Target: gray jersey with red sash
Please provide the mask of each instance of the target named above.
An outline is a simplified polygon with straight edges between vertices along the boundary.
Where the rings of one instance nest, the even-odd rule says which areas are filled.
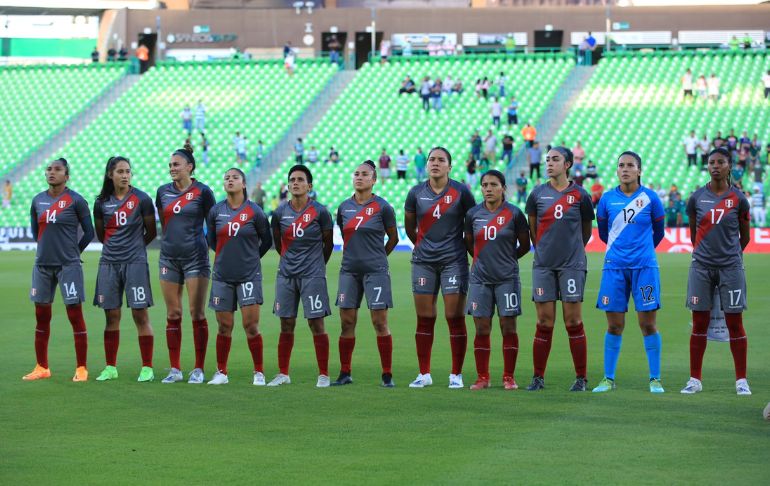
[[[325,277],[325,262],[323,256],[323,242],[322,233],[333,228],[332,218],[327,208],[311,198],[306,206],[299,211],[294,210],[288,200],[283,203],[272,213],[271,227],[279,229],[281,236],[281,256],[279,266],[279,275],[285,277],[292,278]]]
[[[465,228],[466,234],[473,234],[474,248],[473,263],[471,269],[471,283],[492,284],[510,281],[520,271],[516,255],[518,241],[517,236],[520,230],[527,227],[526,219],[520,209],[506,201],[494,212],[488,210],[484,203],[479,204],[469,211],[465,220]]]
[[[341,230],[344,242],[344,250],[342,259],[341,270],[348,273],[361,274],[388,272],[388,262],[384,247],[385,230],[396,226],[395,212],[392,206],[385,200],[374,194],[370,199],[363,204],[358,204],[354,197],[344,200],[339,206],[337,212],[337,223]]]
[[[260,251],[261,243],[271,238],[268,220],[261,208],[255,202],[247,200],[238,208],[233,208],[224,200],[212,207],[208,216],[208,238],[209,244],[215,251],[215,256],[213,268],[213,278],[218,281],[236,283],[251,281],[261,274]]]
[[[79,228],[92,228],[90,213],[87,202],[78,193],[66,187],[62,194],[55,198],[50,196],[47,191],[41,192],[33,198],[31,208],[31,216],[37,229],[37,247],[35,265],[50,265],[54,266],[74,264],[80,264]]]
[[[152,200],[149,195],[140,190],[132,187],[123,199],[116,198],[114,194],[105,200],[97,199],[94,205],[94,219],[102,220],[104,224],[104,239],[100,263],[147,263],[147,258],[144,240],[144,218],[151,215],[154,219],[155,213]]]
[[[170,259],[183,260],[194,260],[207,258],[207,246],[203,230],[203,225],[208,213],[215,203],[214,195],[209,187],[193,179],[191,186],[184,191],[178,190],[172,182],[158,188],[155,203],[163,223],[163,238],[161,248],[161,257]]]
[[[417,221],[417,236],[412,256],[412,263],[433,263],[446,264],[460,261],[467,262],[465,255],[466,251],[463,240],[463,231],[465,215],[476,203],[468,187],[457,181],[450,179],[448,184],[440,194],[436,194],[431,188],[428,181],[415,186],[409,191],[405,203],[405,211],[415,213]]]
[[[536,215],[537,223],[537,232],[535,236],[535,246],[534,267],[553,269],[573,269],[586,270],[587,266],[585,250],[582,238],[582,222],[595,219],[591,197],[581,186],[571,183],[562,191],[557,191],[549,182],[535,187],[529,195],[526,205],[526,213]]]
[[[709,183],[694,192],[688,201],[687,208],[688,217],[696,222],[696,234],[693,252],[693,260],[706,266],[715,267],[740,266],[742,262],[742,251],[740,243],[739,230],[740,220],[750,220],[749,202],[740,189],[734,186],[720,196],[712,192]]]

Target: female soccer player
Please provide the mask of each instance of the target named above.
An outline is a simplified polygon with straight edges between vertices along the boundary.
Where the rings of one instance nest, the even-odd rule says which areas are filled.
[[[516,326],[517,316],[521,314],[520,300],[521,294],[518,260],[528,253],[530,245],[529,227],[523,214],[518,208],[505,200],[506,185],[504,175],[496,170],[491,170],[482,175],[481,184],[484,201],[470,210],[465,217],[465,239],[468,250],[473,256],[466,313],[473,316],[476,329],[474,349],[478,379],[470,388],[474,391],[490,387],[489,367],[491,322],[496,305],[503,338],[503,356],[504,362],[503,385],[506,390],[514,390],[518,388],[514,378],[515,366],[519,347]]]
[[[189,376],[188,383],[201,384],[205,379],[203,370],[208,340],[208,327],[205,315],[205,301],[210,273],[208,251],[203,229],[205,219],[215,202],[213,193],[209,187],[192,178],[196,165],[192,146],[186,143],[184,148],[174,152],[169,163],[169,170],[172,182],[158,188],[155,202],[163,230],[163,236],[159,261],[160,273],[160,284],[167,310],[167,321],[166,334],[171,366],[171,371],[162,383],[173,383],[183,380],[180,362],[182,309],[181,305],[183,285],[187,285],[188,298],[193,327],[193,338],[195,350],[195,366]]]
[[[711,176],[711,181],[693,193],[688,202],[687,206],[693,251],[688,280],[687,306],[692,312],[693,326],[690,341],[690,371],[691,377],[681,392],[685,394],[692,394],[702,391],[701,374],[703,358],[707,343],[707,337],[714,287],[718,288],[721,304],[730,338],[730,345],[735,367],[737,395],[751,395],[746,376],[747,338],[742,322],[742,313],[746,308],[746,285],[742,253],[750,240],[750,214],[748,201],[740,189],[731,184],[730,175],[732,160],[729,152],[722,147],[711,151],[708,160],[708,169]]]
[[[72,381],[87,381],[88,375],[86,366],[87,348],[87,333],[81,305],[84,299],[84,284],[80,255],[94,236],[87,202],[78,194],[66,186],[69,179],[69,164],[63,157],[48,164],[45,171],[49,189],[34,196],[31,206],[31,225],[33,236],[37,242],[35,264],[33,268],[30,298],[35,305],[36,324],[35,345],[37,364],[31,372],[24,376],[23,380],[35,380],[49,378],[51,374],[48,363],[48,344],[50,333],[51,309],[57,282],[66,307],[67,315],[73,330],[76,355],[76,371]],[[81,227],[84,235],[78,240],[78,231]]]
[[[556,310],[556,300],[561,300],[563,316],[568,335],[576,377],[570,391],[586,391],[586,339],[582,319],[582,302],[587,269],[585,246],[590,239],[594,215],[591,197],[583,188],[568,180],[569,170],[573,163],[573,154],[569,149],[559,146],[550,150],[546,156],[546,173],[549,179],[546,183],[536,186],[530,194],[526,203],[531,239],[535,249],[533,269],[533,294],[537,315],[537,324],[533,347],[534,377],[527,389],[533,391],[544,389],[544,375],[551,346]]]
[[[125,291],[127,303],[138,331],[142,366],[138,379],[140,383],[154,380],[152,361],[154,337],[147,309],[153,304],[146,250],[146,246],[157,236],[155,212],[150,196],[131,185],[132,174],[130,160],[117,155],[109,159],[106,166],[102,189],[95,202],[94,209],[94,219],[97,237],[103,244],[93,304],[104,309],[106,320],[104,343],[106,367],[95,380],[104,381],[119,378],[116,366],[119,345],[122,295]]]
[[[463,236],[464,217],[475,204],[473,196],[464,184],[449,178],[452,165],[451,156],[448,150],[442,147],[435,147],[428,152],[428,180],[413,187],[408,194],[405,203],[405,227],[407,235],[414,245],[412,256],[412,286],[417,317],[416,344],[420,373],[409,386],[413,388],[421,388],[432,385],[433,381],[430,373],[431,355],[437,311],[435,302],[440,288],[443,294],[445,314],[449,327],[452,358],[452,369],[449,378],[449,388],[463,388],[462,371],[467,345],[467,333],[464,316],[466,295],[468,286],[468,265]]]
[[[310,171],[305,165],[295,165],[287,172],[291,199],[283,203],[273,212],[271,223],[274,245],[281,256],[275,285],[276,293],[273,313],[280,318],[281,330],[278,346],[279,373],[267,386],[278,386],[291,383],[289,375],[289,364],[293,346],[298,306],[302,302],[305,317],[312,332],[319,372],[316,387],[330,387],[328,372],[329,340],[324,327],[324,317],[331,315],[326,282],[326,265],[333,251],[332,220],[330,213],[324,206],[309,197],[313,179]]]
[[[615,372],[620,351],[629,297],[632,294],[649,364],[649,387],[651,393],[664,393],[660,378],[660,360],[661,338],[656,328],[656,314],[660,306],[660,278],[655,249],[663,238],[665,214],[662,203],[655,192],[641,185],[642,160],[638,154],[628,151],[620,155],[617,165],[617,174],[620,184],[602,196],[597,207],[599,236],[607,245],[605,260],[597,303],[597,308],[606,312],[608,327],[605,337],[604,356],[604,377],[592,392],[606,392],[615,389]]]
[[[393,387],[391,366],[392,358],[392,339],[387,322],[388,309],[393,306],[388,262],[387,257],[399,241],[394,210],[386,200],[372,193],[377,177],[374,162],[367,160],[356,168],[353,174],[354,195],[340,204],[337,211],[337,223],[343,236],[344,246],[336,304],[340,309],[342,329],[339,344],[341,371],[333,386],[352,384],[351,364],[355,341],[355,331],[359,307],[365,294],[376,334],[382,369],[382,387]],[[384,238],[387,233],[388,241],[383,245]]]
[[[216,349],[218,370],[208,385],[228,384],[227,360],[230,352],[235,309],[240,306],[243,326],[246,332],[248,345],[254,364],[253,385],[264,386],[262,336],[259,332],[260,307],[263,303],[261,266],[260,260],[269,250],[272,244],[268,220],[262,210],[255,202],[248,200],[245,175],[240,169],[231,168],[224,174],[224,187],[227,197],[211,208],[207,220],[208,230],[207,234],[209,245],[215,252],[209,307],[215,310],[219,329],[216,341]]]

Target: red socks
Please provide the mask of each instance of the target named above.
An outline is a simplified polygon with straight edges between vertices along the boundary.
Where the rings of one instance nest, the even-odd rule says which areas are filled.
[[[579,322],[577,326],[571,327],[567,327],[567,331],[569,339],[569,343],[576,375],[580,377],[586,377],[587,359],[587,343],[583,323]]]
[[[207,321],[205,318],[201,320],[193,320],[193,336],[195,352],[195,368],[203,369],[206,355],[208,339],[209,338]]]
[[[105,360],[107,366],[116,366],[117,355],[119,346],[120,332],[119,330],[104,330],[104,340]]]
[[[538,326],[536,328],[533,347],[533,352],[534,374],[541,377],[544,376],[549,354],[551,347],[554,327]]]
[[[87,358],[87,349],[88,345],[87,340],[87,334],[86,325],[83,317],[81,304],[75,305],[67,305],[66,308],[67,315],[72,327],[73,331],[76,355],[76,359],[77,367],[85,367]]]
[[[181,369],[180,360],[182,333],[181,325],[182,319],[167,319],[166,336],[170,362],[170,367],[182,370]]]
[[[726,323],[730,337],[730,347],[734,362],[736,380],[742,379],[746,379],[747,357],[747,337],[742,322],[742,313],[732,314],[725,313],[725,317]]]
[[[450,338],[450,344],[452,356],[452,374],[461,374],[467,348],[467,331],[464,316],[455,318],[448,319]]]
[[[285,375],[289,375],[289,366],[294,340],[294,333],[286,333],[282,332],[279,337],[278,350],[278,358],[279,372]]]
[[[355,347],[355,337],[344,337],[340,336],[338,343],[340,359],[341,369],[340,368],[341,373],[345,373],[350,374],[351,372],[352,355]]]
[[[702,374],[702,364],[707,344],[707,334],[710,321],[710,311],[692,311],[693,321],[693,326],[690,341],[690,373],[691,377],[701,380]]]
[[[477,334],[474,340],[474,351],[478,380],[490,380],[489,372],[490,344],[490,335],[479,335]]]
[[[35,305],[36,326],[34,344],[36,356],[37,364],[44,368],[48,369],[48,345],[50,334],[51,310],[51,306]]]
[[[519,343],[518,340],[518,335],[514,333],[515,334],[503,335],[503,348],[504,370],[503,375],[513,377],[514,375],[518,352]]]
[[[147,336],[139,336],[138,338],[140,351],[142,362],[142,367],[153,367],[152,362],[154,342],[154,335],[149,335]]]
[[[226,375],[227,373],[227,364],[231,347],[232,337],[219,334],[217,334],[216,341],[216,345],[217,367],[220,372]]]
[[[261,334],[257,334],[256,336],[248,338],[247,341],[248,345],[252,358],[255,372],[263,372],[263,342]]]
[[[392,368],[392,351],[393,347],[391,334],[386,336],[377,336],[377,344],[380,356],[381,364],[383,373],[392,373],[391,366]]]
[[[314,335],[313,338],[317,361],[320,375],[324,375],[328,376],[329,345],[329,339],[328,334],[322,334],[318,335]]]
[[[431,351],[434,338],[434,330],[436,317],[417,317],[417,328],[415,336],[416,345],[420,374],[429,374],[431,366]]]

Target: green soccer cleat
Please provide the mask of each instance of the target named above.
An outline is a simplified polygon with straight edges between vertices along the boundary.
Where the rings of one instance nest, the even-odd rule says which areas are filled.
[[[139,382],[150,382],[154,380],[154,372],[152,368],[143,366],[141,369],[139,376],[137,380]]]
[[[118,372],[116,366],[106,366],[104,369],[96,379],[96,381],[102,381],[113,380],[118,378]]]
[[[611,391],[615,389],[616,387],[614,380],[604,377],[599,383],[592,391],[595,393],[602,393]]]
[[[660,379],[655,378],[651,378],[649,382],[649,386],[651,394],[652,393],[664,393],[664,389],[662,386]]]

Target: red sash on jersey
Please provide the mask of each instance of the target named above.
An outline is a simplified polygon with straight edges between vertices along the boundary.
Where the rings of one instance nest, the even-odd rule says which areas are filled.
[[[367,223],[373,217],[380,212],[381,208],[379,204],[375,201],[373,201],[362,209],[344,225],[342,232],[343,236],[344,244],[347,245],[349,240],[353,235],[358,227]]]
[[[439,213],[441,216],[445,215],[447,211],[454,203],[460,199],[460,194],[455,188],[450,186],[445,195],[442,196],[438,202],[434,204],[426,214],[424,214],[418,225],[417,238],[415,243],[415,247],[419,245],[424,237],[431,228],[439,219],[435,218],[433,215],[437,207],[439,208]]]
[[[65,191],[63,195],[58,199],[52,203],[48,210],[43,211],[38,217],[38,241],[39,241],[46,229],[48,224],[46,216],[48,213],[52,218],[52,220],[55,224],[56,217],[73,204],[73,200],[69,192]]]
[[[251,206],[247,204],[242,210],[231,218],[227,223],[238,223],[242,227],[253,218],[255,213]],[[215,251],[215,255],[218,256],[221,250],[232,237],[229,234],[229,228],[230,224],[224,224],[217,232],[217,243]]]
[[[698,247],[702,241],[717,224],[712,223],[712,215],[710,210],[703,215],[697,226],[695,242],[693,248],[694,249]],[[720,220],[727,216],[729,212],[739,209],[738,208],[739,201],[737,195],[732,191],[729,196],[723,199],[713,207],[716,217],[716,213],[719,209],[724,210]]]
[[[163,213],[164,216],[163,221],[163,228],[165,228],[173,217],[180,212],[187,205],[198,198],[201,194],[201,189],[194,185],[187,191],[176,198],[164,208]],[[176,213],[172,209],[179,203],[180,210]]]
[[[504,207],[493,219],[487,226],[487,233],[490,227],[494,227],[497,235],[501,232],[502,228],[508,224],[513,220],[513,214],[508,207]],[[474,252],[474,262],[475,262],[483,249],[489,241],[485,239],[485,231],[483,226],[480,231],[476,233],[475,237]]]
[[[126,218],[127,220],[139,206],[139,200],[136,194],[131,194],[115,211],[113,215],[105,225],[104,227],[105,231],[104,240],[104,244],[108,241],[120,227],[115,217],[117,213],[125,208]]]
[[[562,206],[564,215],[574,207],[579,207],[581,202],[581,195],[579,190],[573,189],[564,195],[547,209],[545,213],[541,216],[537,222],[537,231],[535,243],[537,244],[547,231],[557,220],[554,214],[556,206],[560,205]],[[573,205],[576,201],[579,204]]]
[[[293,221],[292,225],[285,229],[281,238],[281,257],[285,254],[289,247],[295,239],[294,231],[306,229],[316,218],[319,214],[313,204],[311,203],[306,210]]]

